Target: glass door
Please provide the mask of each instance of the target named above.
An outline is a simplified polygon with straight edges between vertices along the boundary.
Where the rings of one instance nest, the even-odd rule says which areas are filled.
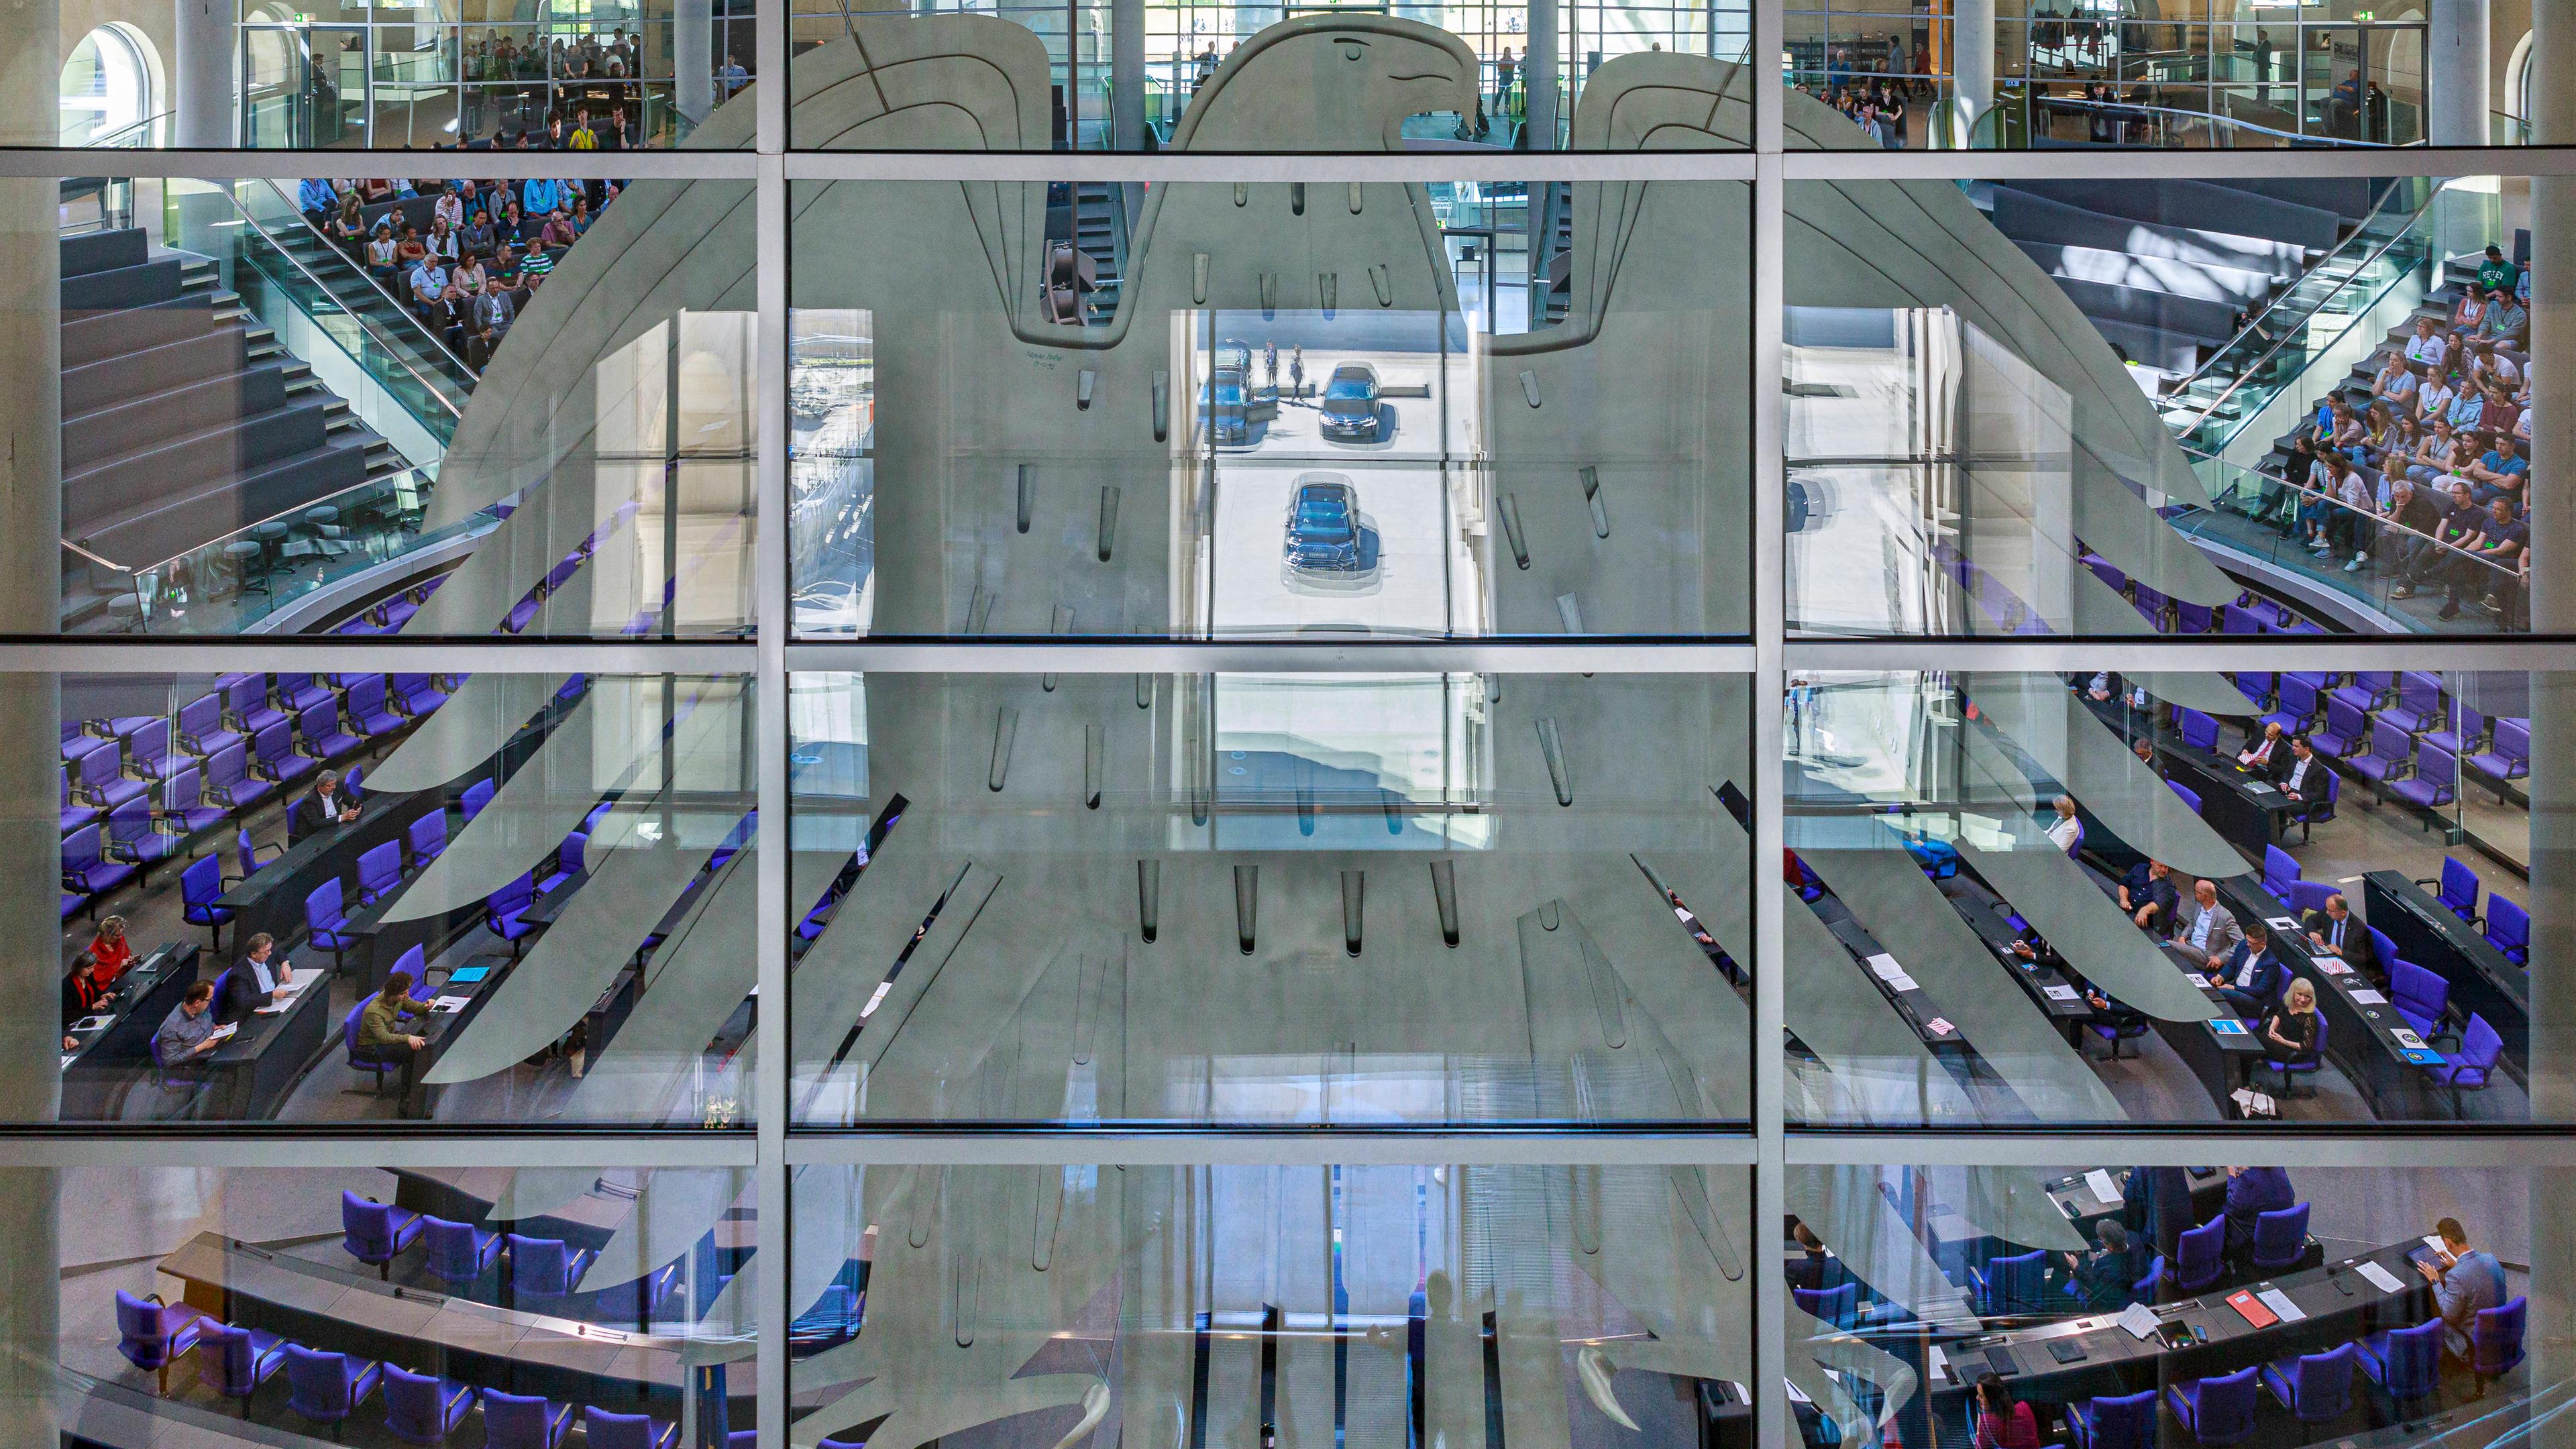
[[[251,22],[241,26],[241,72],[245,78],[242,99],[244,144],[251,147],[321,147],[368,144],[369,33],[366,26]]]

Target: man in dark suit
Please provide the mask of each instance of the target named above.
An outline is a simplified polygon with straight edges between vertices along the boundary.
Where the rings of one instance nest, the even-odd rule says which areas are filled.
[[[2258,1019],[2288,983],[2287,967],[2269,950],[2268,929],[2261,921],[2248,920],[2243,927],[2244,937],[2235,947],[2224,967],[2215,974],[2215,980],[2228,1004],[2242,1016]]]
[[[2227,1168],[2228,1180],[2225,1198],[2226,1240],[2225,1251],[2230,1260],[2240,1260],[2253,1244],[2257,1217],[2261,1213],[2294,1207],[2297,1197],[2284,1169],[2277,1167],[2232,1167]]]
[[[2171,879],[2169,866],[2151,859],[2137,862],[2130,867],[2119,887],[2119,904],[2141,928],[2161,936],[2171,932],[2180,893]]]
[[[293,973],[283,960],[272,961],[275,940],[267,933],[256,933],[243,943],[244,956],[219,977],[219,990],[214,1004],[217,1025],[239,1022],[278,998]]]
[[[2160,1254],[2171,1260],[2178,1252],[2178,1235],[2194,1226],[2191,1184],[2184,1167],[2132,1167],[2123,1186],[2122,1220],[2134,1242],[2133,1253],[2141,1260]]]
[[[290,846],[332,824],[356,820],[360,801],[358,791],[353,787],[343,788],[338,771],[326,768],[317,775],[313,792],[296,803],[288,814],[288,842]]]
[[[2366,976],[2373,975],[2380,965],[2375,959],[2375,946],[2363,922],[2351,913],[2345,896],[2337,892],[2326,899],[2323,908],[2309,911],[2302,921],[2302,928],[2314,952],[2342,959]]]

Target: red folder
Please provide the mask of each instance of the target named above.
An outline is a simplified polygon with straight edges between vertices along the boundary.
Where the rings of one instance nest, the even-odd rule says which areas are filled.
[[[2242,1316],[2251,1326],[2259,1329],[2272,1326],[2280,1321],[2277,1315],[2260,1301],[2251,1290],[2241,1289],[2227,1296],[2226,1303]]]

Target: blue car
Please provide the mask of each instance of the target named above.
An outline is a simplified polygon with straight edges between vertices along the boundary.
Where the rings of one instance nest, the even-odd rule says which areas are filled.
[[[1291,570],[1336,574],[1360,573],[1366,569],[1356,492],[1347,477],[1331,473],[1310,473],[1299,477],[1286,512],[1284,558]]]
[[[1223,370],[1201,387],[1199,403],[1200,422],[1214,443],[1221,445],[1240,445],[1249,441],[1249,418],[1242,374]]]
[[[1378,441],[1380,433],[1380,382],[1373,368],[1366,364],[1347,363],[1337,367],[1328,380],[1322,397],[1320,430],[1323,436],[1332,440],[1361,443]]]

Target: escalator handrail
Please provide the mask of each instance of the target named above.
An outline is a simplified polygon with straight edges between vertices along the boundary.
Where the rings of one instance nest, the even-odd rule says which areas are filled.
[[[2251,378],[2302,329],[2284,329],[2265,350],[2250,363],[2241,368],[2230,383],[2177,432],[2188,434],[2204,426],[2220,407]],[[2441,195],[2443,187],[2437,184],[2403,227],[2397,229],[2354,269],[2354,282],[2402,239],[2422,224]],[[2302,322],[2317,315],[2329,301],[2343,294],[2351,283],[2330,290],[2311,307]]]
[[[359,313],[343,303],[343,312],[393,354],[400,365],[435,396],[452,416],[461,417],[461,408],[405,358],[389,336]],[[247,225],[327,296],[337,299],[337,293],[310,270],[235,199],[232,203]],[[364,267],[352,263],[352,268],[372,291],[408,320],[413,314]],[[425,326],[418,326],[419,333],[437,353],[449,359],[469,380],[480,376]],[[337,254],[337,246],[297,213],[299,226]],[[257,178],[284,202],[294,205],[273,178]]]
[[[2232,350],[2238,340],[2261,327],[2274,311],[2287,304],[2297,287],[2297,282],[2285,287],[2239,329],[2238,333],[2214,352],[2209,360],[2203,363],[2173,388],[2178,392],[2201,380],[2205,374]],[[2384,213],[2404,182],[2394,181],[2381,195],[2371,210],[2355,227],[2352,236],[2362,236],[2372,223]],[[2318,264],[2319,268],[2332,264],[2341,250],[2340,245]],[[2410,216],[2409,226],[2400,228],[2390,240],[2404,236],[2413,223]],[[2328,293],[2328,301],[2343,290],[2339,287]],[[2372,257],[2384,254],[2384,244]],[[2318,308],[2311,307],[2309,312],[2312,317]],[[2363,268],[2369,266],[2369,259],[2364,259]],[[2433,194],[2438,195],[2438,186]]]

